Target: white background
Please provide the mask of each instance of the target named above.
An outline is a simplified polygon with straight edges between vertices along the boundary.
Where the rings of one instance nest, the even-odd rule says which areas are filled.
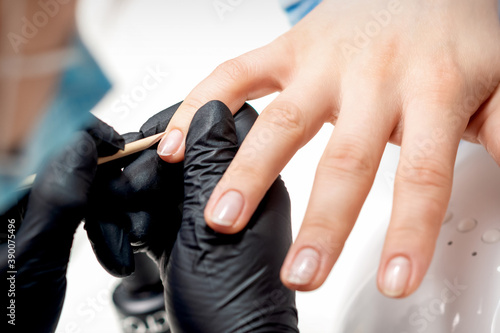
[[[261,0],[221,1],[236,4],[231,10],[222,14],[217,12],[213,0],[143,0],[139,1],[129,0],[82,0],[80,5],[79,20],[82,35],[113,82],[113,89],[94,110],[97,115],[114,126],[120,132],[137,130],[144,121],[157,112],[185,98],[191,89],[222,62],[268,43],[289,29],[289,23],[276,0]],[[346,245],[345,250],[324,286],[315,292],[298,293],[299,325],[302,332],[334,332],[338,327],[339,320],[348,298],[346,286],[352,286],[353,277],[349,274],[352,268],[370,262],[378,262],[379,255],[375,253],[369,258],[358,256],[360,251],[373,233],[386,223],[390,210],[392,194],[392,178],[399,152],[398,148],[389,145],[383,160],[373,188],[352,234]],[[120,333],[111,303],[110,293],[117,280],[108,275],[96,262],[83,230],[79,229],[75,239],[68,275],[68,288],[66,300],[57,333],[80,332],[99,332]],[[317,163],[333,128],[330,124],[325,126],[318,135],[294,157],[282,173],[291,196],[294,236],[298,232],[306,207]],[[145,95],[140,94],[143,81],[153,69],[168,73],[154,89],[147,90]],[[272,96],[250,103],[260,112],[276,96]],[[133,107],[127,106],[123,96],[136,94]]]

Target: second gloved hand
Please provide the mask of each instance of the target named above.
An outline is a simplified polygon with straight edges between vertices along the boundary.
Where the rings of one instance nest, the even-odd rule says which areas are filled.
[[[123,139],[110,127],[95,119],[86,131],[76,132],[71,142],[61,151],[51,158],[37,176],[28,198],[21,201],[19,205],[0,217],[2,221],[14,220],[17,226],[21,225],[15,234],[9,234],[8,243],[0,244],[0,276],[13,277],[15,287],[10,298],[15,301],[15,325],[10,326],[9,332],[54,332],[63,306],[66,288],[66,273],[74,234],[85,213],[88,197],[97,167],[98,157],[111,155],[123,148]]]

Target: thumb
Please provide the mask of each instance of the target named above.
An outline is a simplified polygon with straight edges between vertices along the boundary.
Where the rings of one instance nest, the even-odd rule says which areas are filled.
[[[124,138],[115,131],[113,127],[109,126],[109,125],[98,118],[91,114],[90,116],[92,120],[88,126],[86,131],[92,138],[96,144],[98,155],[100,157],[109,156],[115,154],[119,150],[123,150],[125,143]]]

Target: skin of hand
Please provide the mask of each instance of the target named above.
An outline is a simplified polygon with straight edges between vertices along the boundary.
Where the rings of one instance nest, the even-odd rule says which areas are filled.
[[[159,145],[158,153],[165,161],[175,163],[184,159],[185,139],[192,116],[200,106],[212,99],[222,100],[235,113],[244,102],[278,91],[282,92],[262,113],[211,196],[205,210],[206,221],[215,231],[231,234],[242,230],[266,192],[291,157],[317,133],[324,123],[335,123],[335,128],[318,166],[311,196],[300,232],[282,267],[281,279],[290,288],[305,291],[316,289],[323,283],[339,256],[373,182],[385,145],[389,142],[402,146],[395,182],[393,209],[379,268],[378,287],[388,297],[406,297],[416,290],[428,269],[450,196],[456,152],[461,138],[481,143],[500,164],[500,97],[498,85],[500,78],[500,29],[496,0],[453,1],[449,0],[424,1],[418,0],[326,0],[289,31],[268,45],[222,64],[190,93],[167,127],[167,135]]]

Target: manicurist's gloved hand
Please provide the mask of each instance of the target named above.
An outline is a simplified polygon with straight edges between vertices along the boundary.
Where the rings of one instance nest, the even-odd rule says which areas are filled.
[[[170,324],[180,332],[297,332],[297,319],[294,304],[294,293],[283,285],[279,278],[280,267],[291,243],[290,214],[290,204],[288,194],[280,178],[275,181],[263,199],[248,225],[238,234],[226,235],[215,232],[205,223],[204,208],[215,186],[236,154],[240,141],[246,134],[256,114],[246,108],[235,115],[236,126],[239,130],[235,131],[233,118],[228,108],[220,102],[211,102],[199,110],[193,119],[186,141],[186,157],[184,163],[184,204],[182,224],[168,264],[162,268],[166,285],[167,304],[170,315]],[[218,214],[224,216],[236,213],[224,208]]]
[[[146,251],[157,260],[173,245],[181,222],[183,195],[183,164],[168,164],[157,158],[156,145],[141,152],[101,165],[98,169],[91,192],[85,227],[98,260],[109,273],[115,276],[126,276],[134,272],[133,252]],[[153,116],[137,132],[124,134],[124,138],[127,143],[148,137],[162,132],[162,127],[166,126],[179,106],[177,104]]]
[[[54,332],[62,309],[66,287],[66,272],[74,233],[84,215],[90,188],[96,171],[98,157],[112,155],[124,146],[124,141],[112,128],[96,119],[88,130],[75,133],[73,140],[68,146],[49,161],[38,175],[30,192],[27,207],[17,207],[2,217],[2,223],[6,223],[10,213],[18,211],[14,219],[23,219],[20,227],[15,236],[15,262],[8,261],[8,243],[0,244],[0,266],[1,276],[5,276],[8,271],[15,271],[15,301],[16,309],[15,326],[9,327],[15,332]]]
[[[238,150],[239,146],[257,118],[256,112],[246,104],[234,116],[222,102],[212,101],[201,108],[193,120],[186,144],[186,159],[184,163],[168,164],[157,156],[156,147],[99,168],[91,198],[92,213],[87,218],[86,227],[90,235],[99,234],[108,239],[115,238],[124,240],[111,245],[96,241],[97,237],[92,237],[101,261],[111,273],[124,271],[119,267],[129,259],[122,260],[120,253],[130,251],[123,246],[127,236],[136,251],[146,250],[158,263],[165,287],[170,326],[173,332],[298,332],[294,293],[283,285],[279,278],[280,267],[292,240],[290,225],[290,206],[288,194],[281,179],[276,180],[262,201],[250,222],[241,232],[233,235],[226,235],[215,232],[205,224],[204,209],[210,194]],[[144,137],[163,131],[179,105],[175,105],[151,118],[133,137]],[[221,215],[235,213],[222,210]]]

